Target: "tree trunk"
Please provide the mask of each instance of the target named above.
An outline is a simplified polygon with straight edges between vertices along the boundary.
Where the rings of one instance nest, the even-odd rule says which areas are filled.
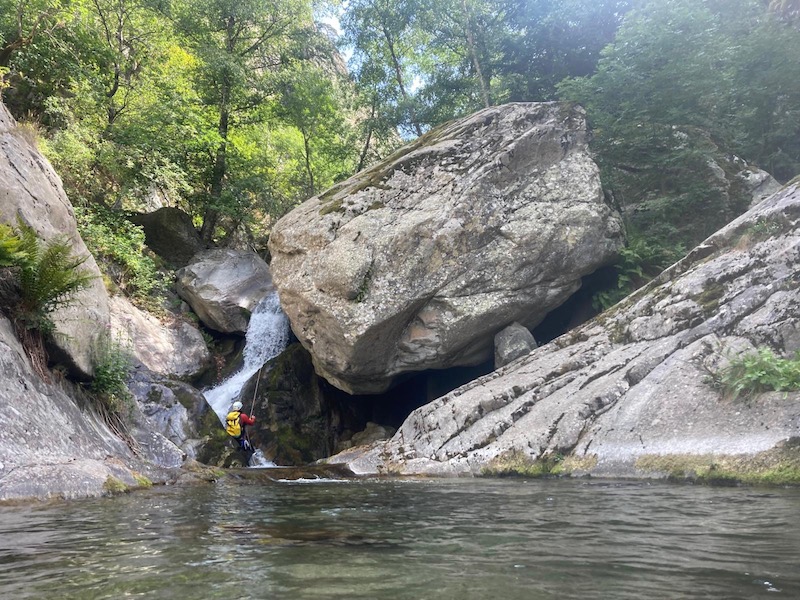
[[[210,184],[209,201],[205,209],[200,235],[203,242],[208,246],[212,241],[220,213],[219,208],[221,201],[227,166],[226,162],[227,140],[229,130],[230,108],[230,99],[232,88],[232,84],[227,74],[224,74],[221,83],[219,111],[219,120],[218,131],[221,141],[216,151]],[[233,53],[235,32],[235,20],[232,16],[227,19],[226,42],[226,49],[229,53]]]
[[[377,99],[374,94],[371,106],[370,118],[368,120],[368,126],[366,139],[362,150],[359,157],[359,161],[356,169],[356,173],[361,171],[364,167],[365,162],[369,151],[373,129],[372,123],[375,116]]]
[[[224,179],[226,174],[226,160],[227,140],[229,121],[229,114],[226,101],[220,110],[219,132],[221,141],[216,151],[211,180],[209,202],[205,209],[201,231],[201,239],[206,244],[211,244],[219,216],[218,208],[222,195]],[[227,96],[227,90],[223,90],[223,94]]]
[[[462,6],[466,20],[465,25],[465,31],[466,39],[472,62],[478,78],[480,86],[482,99],[485,107],[487,108],[491,106],[491,100],[487,82],[484,78],[483,71],[478,56],[473,30],[473,26],[470,11],[466,0],[462,0]]]
[[[305,163],[306,170],[309,178],[310,190],[310,196],[315,195],[315,185],[313,173],[311,166],[311,151],[309,143],[309,138],[304,127],[300,130],[303,136],[304,145]]]
[[[383,25],[383,33],[389,49],[397,82],[402,96],[406,100],[409,107],[409,113],[411,120],[411,124],[418,136],[422,136],[422,130],[417,118],[415,110],[411,103],[410,97],[405,88],[405,85],[403,80],[402,69],[394,47],[393,38],[385,25]]]

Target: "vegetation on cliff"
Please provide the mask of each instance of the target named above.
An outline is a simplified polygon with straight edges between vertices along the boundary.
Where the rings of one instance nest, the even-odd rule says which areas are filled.
[[[0,223],[0,304],[6,314],[13,322],[18,336],[29,355],[35,368],[44,376],[47,361],[45,347],[45,338],[53,334],[55,327],[51,316],[55,311],[69,305],[77,292],[87,287],[92,276],[80,267],[88,257],[74,255],[72,245],[66,237],[57,237],[46,243],[42,242],[32,228],[20,222],[15,229]]]
[[[577,100],[586,105],[595,133],[595,147],[609,195],[626,215],[630,231],[672,255],[679,244],[688,247],[745,208],[741,189],[727,189],[707,171],[708,160],[733,154],[786,182],[800,170],[800,64],[800,34],[797,2],[690,0],[357,0],[344,4],[303,0],[172,0],[165,2],[90,0],[0,0],[0,73],[6,105],[39,134],[42,147],[55,164],[74,204],[87,207],[83,225],[99,223],[90,215],[97,210],[141,209],[159,202],[179,206],[191,214],[207,243],[267,232],[271,219],[383,156],[404,139],[414,138],[440,123],[483,107],[510,101]],[[132,274],[134,293],[148,294],[139,273]],[[636,268],[654,268],[645,256]],[[687,219],[698,210],[710,219]]]

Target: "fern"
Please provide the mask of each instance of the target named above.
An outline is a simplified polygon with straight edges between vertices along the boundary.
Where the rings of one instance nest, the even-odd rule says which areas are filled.
[[[21,241],[10,226],[4,224],[0,224],[0,268],[18,266],[24,263],[27,256],[21,248]]]
[[[620,257],[614,267],[617,272],[617,280],[616,287],[598,292],[592,299],[592,303],[595,309],[604,310],[615,304],[659,274],[662,270],[671,265],[683,255],[684,251],[681,245],[667,246],[661,245],[656,242],[652,242],[637,234],[631,234],[628,239],[625,247],[620,250]]]
[[[735,399],[739,397],[749,397],[757,393],[771,391],[780,391],[784,392],[800,390],[800,352],[796,353],[794,359],[786,359],[776,356],[769,348],[761,348],[756,352],[743,355],[732,360],[729,365],[718,373],[715,378],[716,385],[727,395]]]
[[[19,268],[19,284],[21,301],[16,311],[18,318],[24,322],[26,327],[50,331],[53,325],[50,316],[53,312],[72,303],[77,292],[89,286],[93,276],[80,268],[89,256],[79,257],[73,256],[70,240],[65,236],[60,236],[47,243],[42,242],[31,227],[20,223],[18,228],[19,250],[24,257],[16,263]]]

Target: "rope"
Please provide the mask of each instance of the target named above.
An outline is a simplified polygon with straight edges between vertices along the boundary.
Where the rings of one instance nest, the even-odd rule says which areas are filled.
[[[252,417],[253,413],[258,389],[260,381],[260,376],[264,365],[262,365],[258,372],[257,376],[257,380],[253,397],[250,414]]]

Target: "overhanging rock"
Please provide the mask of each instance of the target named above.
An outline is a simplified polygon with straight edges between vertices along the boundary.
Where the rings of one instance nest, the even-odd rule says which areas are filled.
[[[618,215],[603,202],[598,170],[587,149],[584,111],[575,105],[559,103],[520,103],[489,108],[431,131],[385,160],[301,205],[278,222],[270,236],[271,271],[285,311],[299,340],[311,352],[317,372],[336,386],[351,393],[368,394],[386,391],[398,377],[410,372],[477,364],[492,357],[494,334],[515,320],[532,328],[579,287],[581,277],[614,260],[623,241]]]

